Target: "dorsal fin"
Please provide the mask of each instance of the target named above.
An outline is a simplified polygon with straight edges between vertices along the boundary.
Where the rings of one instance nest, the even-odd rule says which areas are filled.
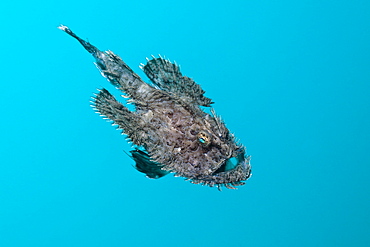
[[[153,58],[146,63],[142,68],[144,72],[155,85],[161,89],[166,91],[177,96],[190,103],[209,107],[213,103],[211,99],[204,96],[205,91],[193,80],[187,76],[183,76],[180,71],[179,66],[174,63],[172,63],[168,60],[161,58]]]

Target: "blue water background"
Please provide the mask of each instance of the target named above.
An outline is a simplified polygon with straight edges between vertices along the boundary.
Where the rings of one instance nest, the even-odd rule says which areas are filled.
[[[214,246],[370,246],[370,144],[370,0],[341,1],[310,0],[296,1],[116,1],[44,1],[1,1],[0,6],[1,59],[0,186],[0,247],[31,246],[44,247],[87,246],[91,247],[146,246]],[[183,73],[193,78],[206,90],[206,95],[215,101],[214,108],[252,156],[253,176],[238,191],[226,190],[222,191],[189,183],[171,175],[158,180],[147,179],[132,167],[133,161],[123,152],[131,149],[118,131],[92,111],[89,105],[90,96],[101,86],[115,91],[93,66],[93,59],[75,40],[56,28],[60,24],[67,25],[75,32],[103,50],[111,49],[118,54],[134,69],[150,55],[162,54],[180,64]],[[140,70],[139,75],[147,80]]]

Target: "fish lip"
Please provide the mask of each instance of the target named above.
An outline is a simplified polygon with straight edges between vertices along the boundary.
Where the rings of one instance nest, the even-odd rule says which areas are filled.
[[[235,186],[240,186],[245,184],[245,182],[252,174],[250,163],[250,155],[245,155],[245,152],[238,152],[235,156],[231,157],[232,158],[236,158],[237,162],[238,161],[236,165],[234,164],[232,169],[223,169],[227,164],[227,162],[230,158],[224,161],[221,165],[214,173],[193,178],[191,183],[207,185],[211,187],[216,186],[220,191],[223,186],[229,189],[236,189]]]
[[[230,172],[240,166],[244,167],[243,168],[243,169],[247,169],[248,159],[249,161],[248,156],[245,155],[245,151],[244,150],[240,150],[236,155],[226,159],[221,162],[220,161],[221,165],[219,165],[217,169],[212,173],[212,175],[216,175],[221,173]],[[236,164],[233,164],[232,159],[236,159]],[[230,165],[231,162],[232,168],[226,166]]]

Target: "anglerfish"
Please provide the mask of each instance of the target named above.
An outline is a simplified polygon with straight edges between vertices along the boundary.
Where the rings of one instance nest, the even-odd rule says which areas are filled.
[[[212,100],[204,96],[205,91],[192,79],[181,74],[179,65],[161,57],[153,57],[140,67],[149,79],[150,83],[145,82],[117,55],[110,51],[101,51],[90,43],[80,38],[66,26],[62,25],[57,27],[79,41],[86,50],[95,58],[97,67],[108,81],[124,94],[123,96],[128,99],[126,103],[134,104],[134,110],[130,110],[127,106],[121,103],[107,90],[103,88],[93,97],[92,104],[93,108],[105,118],[113,121],[132,144],[134,149],[130,151],[137,170],[145,174],[149,178],[159,178],[171,173],[184,178],[195,184],[200,184],[219,188],[224,187],[233,189],[237,186],[244,185],[246,180],[251,176],[250,156],[246,154],[246,148],[241,144],[237,142],[234,136],[211,107]]]

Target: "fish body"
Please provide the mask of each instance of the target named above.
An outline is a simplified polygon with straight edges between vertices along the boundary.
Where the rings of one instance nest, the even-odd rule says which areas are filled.
[[[215,114],[212,108],[209,114],[200,107],[211,107],[212,100],[204,96],[205,91],[193,80],[181,73],[178,65],[160,57],[158,58],[147,59],[147,63],[140,66],[150,80],[151,84],[145,82],[118,56],[110,51],[101,51],[72,32],[68,27],[61,25],[59,28],[78,40],[88,52],[92,54],[102,75],[128,98],[129,103],[134,104],[135,110],[131,111],[104,88],[100,90],[93,98],[92,105],[102,116],[114,122],[136,147],[131,151],[131,157],[135,160],[137,170],[144,173],[150,178],[159,178],[169,173],[183,177],[195,184],[201,184],[220,188],[224,186],[230,189],[243,184],[251,175],[250,156],[246,154],[246,150],[244,146],[236,142],[234,136],[226,127],[220,117]]]

